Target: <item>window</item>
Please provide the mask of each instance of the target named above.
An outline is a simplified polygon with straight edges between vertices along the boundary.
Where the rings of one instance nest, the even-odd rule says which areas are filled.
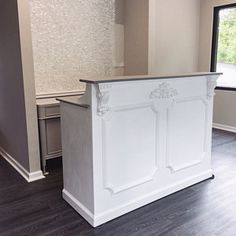
[[[236,90],[236,4],[230,4],[232,5],[227,5],[214,8],[214,12],[213,35],[212,53],[211,64],[211,72],[223,72],[223,75],[218,81],[217,87],[220,89],[227,89],[232,90],[230,89]]]

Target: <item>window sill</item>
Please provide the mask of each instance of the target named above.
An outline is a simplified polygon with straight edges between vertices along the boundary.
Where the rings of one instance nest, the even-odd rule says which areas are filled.
[[[220,90],[231,91],[236,91],[236,87],[228,87],[218,86],[217,85],[216,90]]]

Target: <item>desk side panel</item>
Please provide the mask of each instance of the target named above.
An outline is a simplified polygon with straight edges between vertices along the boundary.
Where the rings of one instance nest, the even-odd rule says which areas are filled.
[[[72,104],[61,102],[61,118],[62,136],[63,164],[64,186],[64,197],[75,209],[77,204],[86,212],[88,216],[92,215],[94,211],[93,186],[93,177],[92,148],[91,113],[90,109],[86,109]],[[80,212],[82,215],[84,214]]]

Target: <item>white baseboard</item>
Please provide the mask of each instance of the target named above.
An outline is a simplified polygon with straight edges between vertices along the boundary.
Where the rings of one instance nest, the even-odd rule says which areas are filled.
[[[71,205],[86,221],[93,226],[96,227],[95,223],[94,216],[91,211],[90,211],[80,202],[75,198],[74,198],[72,194],[70,194],[67,190],[63,189],[63,199]]]
[[[39,180],[45,178],[42,171],[31,172],[31,173],[29,172],[18,162],[9,154],[2,148],[0,146],[0,155],[16,170],[26,181],[30,183],[31,182]]]
[[[213,128],[214,128],[227,131],[231,132],[236,133],[236,127],[226,125],[215,123],[213,123]]]
[[[148,194],[144,194],[144,195],[124,204],[108,210],[102,213],[96,214],[95,215],[70,193],[65,189],[63,189],[63,196],[64,200],[68,202],[84,219],[94,227],[96,227],[107,222],[125,214],[146,205],[162,198],[178,191],[212,177],[213,173],[212,169],[209,170],[199,174],[200,175],[193,176],[184,180],[171,185]]]

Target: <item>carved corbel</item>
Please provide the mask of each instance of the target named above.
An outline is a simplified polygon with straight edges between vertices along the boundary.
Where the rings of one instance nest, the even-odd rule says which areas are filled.
[[[214,97],[215,93],[215,89],[217,85],[217,78],[213,77],[209,77],[211,76],[207,77],[207,98],[210,99]]]
[[[109,84],[98,84],[97,95],[97,102],[98,100],[97,108],[97,112],[99,116],[103,116],[104,115],[109,111],[110,111],[109,103],[110,95],[110,91],[111,85]]]

